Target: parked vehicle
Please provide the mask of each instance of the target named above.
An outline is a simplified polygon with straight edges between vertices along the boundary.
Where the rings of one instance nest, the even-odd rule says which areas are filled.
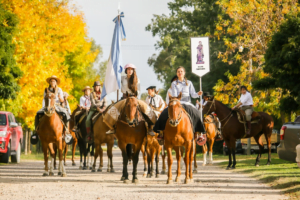
[[[290,122],[283,124],[283,125],[280,131],[280,143],[278,147],[277,148],[277,152],[280,159],[282,159],[287,160],[292,162],[296,162],[296,147],[299,143],[300,145],[300,116],[298,116],[294,122]]]
[[[6,112],[0,111],[0,162],[7,163],[9,162],[9,157],[11,157],[11,162],[18,163],[20,162],[21,147],[23,140],[23,134],[21,126],[17,122],[13,114],[9,112]]]
[[[275,152],[276,154],[278,144],[280,143],[280,138],[279,131],[275,129],[273,129],[271,137],[271,146],[272,152]],[[251,141],[251,153],[257,151],[259,151],[259,147],[256,142],[254,138],[252,136]],[[247,151],[248,138],[244,138],[242,140],[241,138],[242,147],[245,155]],[[261,139],[264,145],[264,150],[267,151],[267,143],[265,137],[262,135]]]
[[[242,154],[243,152],[241,140],[236,140],[236,154]],[[223,145],[223,153],[224,155],[228,155],[228,148],[224,140]]]

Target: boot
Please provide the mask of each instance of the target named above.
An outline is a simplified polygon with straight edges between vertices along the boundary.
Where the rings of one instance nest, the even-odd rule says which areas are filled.
[[[75,124],[72,130],[74,132],[78,131],[77,130],[77,124]]]
[[[223,139],[222,136],[220,128],[219,127],[216,135],[216,141],[222,140]]]
[[[247,128],[246,135],[250,136],[251,130],[251,121],[247,121]]]
[[[72,142],[73,137],[72,136],[69,131],[69,122],[67,122],[66,125],[65,130],[65,134],[64,138],[66,143],[69,144],[73,143]]]

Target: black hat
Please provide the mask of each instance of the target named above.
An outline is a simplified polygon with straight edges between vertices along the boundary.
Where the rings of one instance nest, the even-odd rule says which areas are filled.
[[[152,89],[156,89],[156,86],[150,86],[145,90]]]
[[[93,87],[97,86],[101,86],[100,82],[99,81],[95,81]]]
[[[176,79],[178,79],[177,75],[176,75],[171,79],[171,83]]]
[[[203,95],[204,96],[210,97],[211,96],[209,92],[204,92]]]

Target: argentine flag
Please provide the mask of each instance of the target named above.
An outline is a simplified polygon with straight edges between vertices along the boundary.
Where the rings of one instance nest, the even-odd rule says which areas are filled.
[[[114,92],[119,89],[121,88],[121,74],[123,70],[123,68],[121,62],[121,39],[125,40],[126,36],[121,17],[122,18],[124,17],[124,13],[122,11],[121,14],[117,16],[117,17],[113,19],[113,22],[115,22],[115,27],[112,42],[111,50],[107,66],[105,80],[103,86],[101,97],[101,99],[105,97],[108,94]]]

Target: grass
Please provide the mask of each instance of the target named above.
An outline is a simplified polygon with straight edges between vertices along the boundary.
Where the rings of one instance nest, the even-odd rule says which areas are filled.
[[[260,163],[259,167],[254,167],[256,156],[252,155],[248,157],[243,155],[238,155],[237,160],[236,171],[239,172],[248,174],[251,177],[253,177],[269,185],[274,189],[279,189],[281,190],[292,199],[298,199],[300,196],[300,168],[298,168],[297,164],[287,161],[279,159],[277,154],[272,154],[272,161],[270,166],[265,165],[267,162],[267,155],[263,153]],[[225,168],[228,164],[228,161],[219,163],[220,166]]]

